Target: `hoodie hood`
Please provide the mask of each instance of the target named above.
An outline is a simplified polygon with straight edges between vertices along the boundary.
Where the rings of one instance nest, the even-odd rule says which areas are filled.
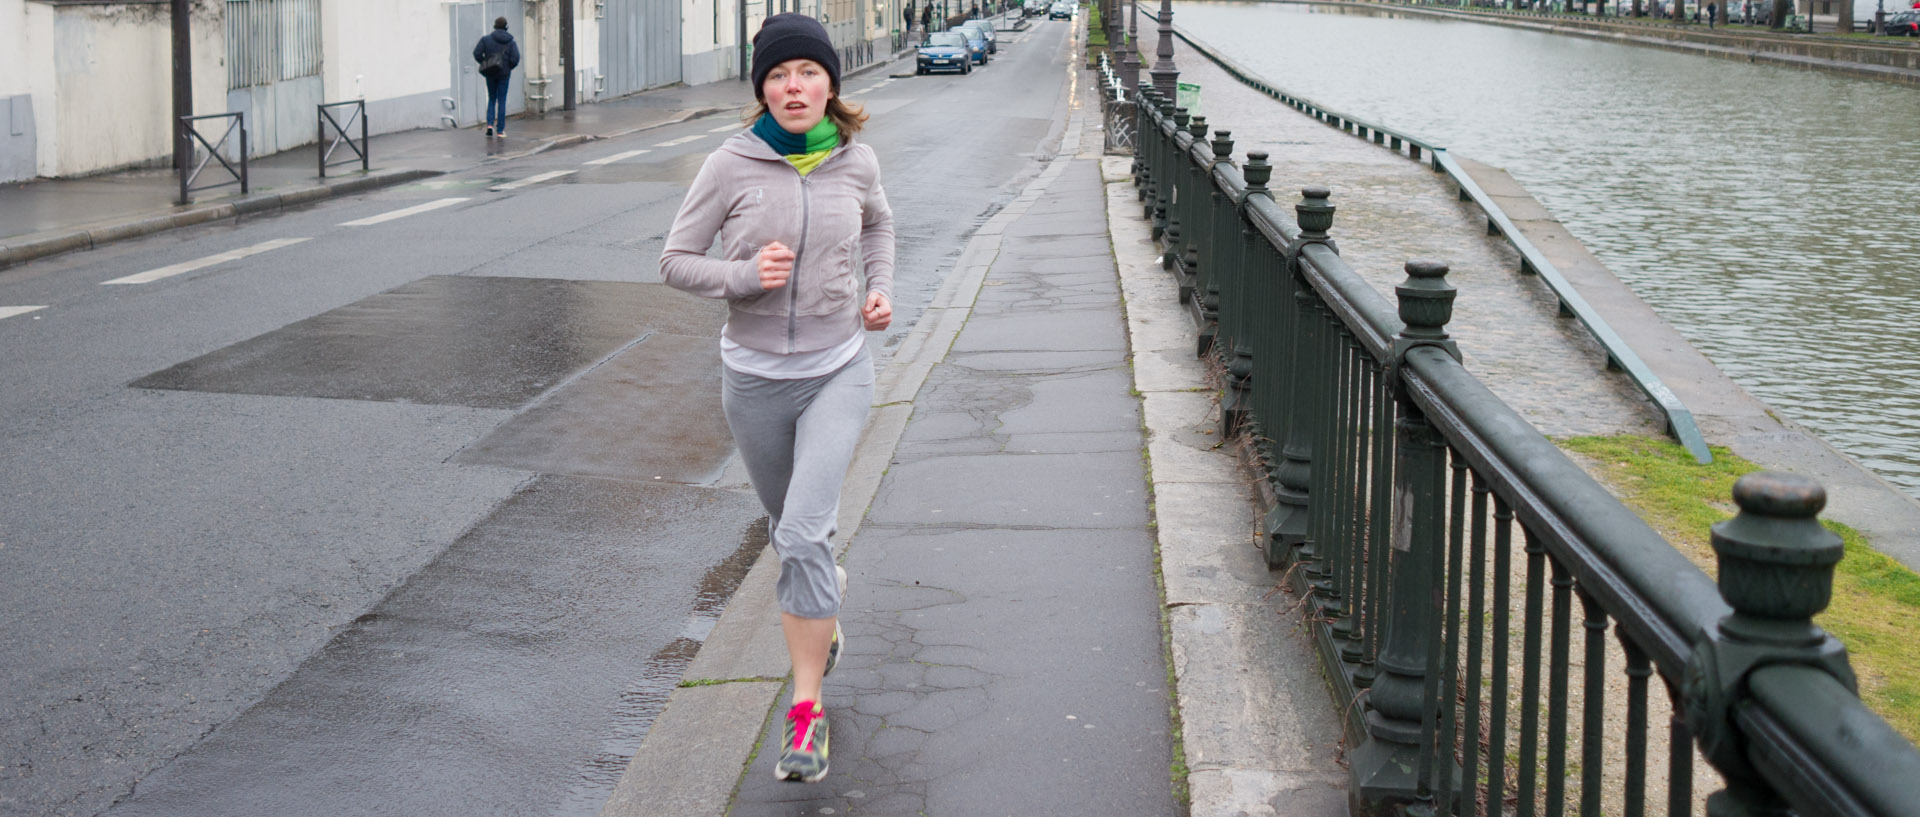
[[[497,43],[505,44],[513,41],[513,36],[505,29],[496,29],[491,32],[491,38]]]

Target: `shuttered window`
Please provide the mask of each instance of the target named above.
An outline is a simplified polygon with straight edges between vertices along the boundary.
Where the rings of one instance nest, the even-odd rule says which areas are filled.
[[[320,0],[226,0],[226,31],[229,89],[272,84],[279,81],[319,74],[322,62]]]

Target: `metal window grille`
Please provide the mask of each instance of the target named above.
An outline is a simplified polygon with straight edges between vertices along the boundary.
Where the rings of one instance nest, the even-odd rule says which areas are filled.
[[[226,0],[226,20],[229,90],[262,85],[318,74],[322,63],[320,0]]]

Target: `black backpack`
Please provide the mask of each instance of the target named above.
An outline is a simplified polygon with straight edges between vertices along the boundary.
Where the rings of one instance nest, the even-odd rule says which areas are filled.
[[[498,43],[492,42],[491,34],[484,38],[489,41],[487,53],[478,63],[478,73],[487,76],[491,76],[499,72],[504,66],[504,48]]]

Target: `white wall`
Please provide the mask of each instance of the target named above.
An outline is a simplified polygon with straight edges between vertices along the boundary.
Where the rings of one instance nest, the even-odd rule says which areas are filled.
[[[52,15],[50,7],[16,0],[0,0],[0,49],[0,53],[16,54],[15,69],[0,77],[0,182],[28,179],[38,175],[40,131],[52,98],[52,59],[49,35]]]
[[[328,0],[322,5],[324,54],[323,73],[328,101],[355,99],[384,100],[446,91],[449,83],[450,69],[448,6],[440,0]]]
[[[16,55],[15,66],[23,70],[0,72],[0,98],[30,93],[34,90],[31,84],[39,67],[37,63],[51,57],[35,52],[45,50],[36,48],[44,43],[29,36],[35,25],[43,25],[50,16],[50,7],[38,4],[28,4],[21,0],[0,0],[0,53]]]
[[[738,23],[740,12],[738,0],[688,0],[682,3],[682,80],[688,84],[702,84],[738,76]],[[749,35],[757,30],[758,20],[750,20]],[[749,5],[749,14],[753,11],[755,5]]]
[[[579,73],[578,101],[593,100],[601,95],[596,77],[605,76],[602,67],[604,60],[601,50],[601,23],[595,16],[595,2],[591,0],[580,0],[574,17],[575,35],[575,60]],[[551,73],[556,84],[561,82],[559,59],[559,43],[556,10],[554,36],[550,41],[549,58],[552,63]],[[560,101],[562,88],[556,87],[551,90],[555,101]]]
[[[28,38],[35,43],[27,53],[47,68],[29,65],[29,73],[51,72],[51,110],[41,107],[36,90],[36,119],[39,147],[38,173],[49,176],[74,175],[128,166],[163,162],[172,156],[171,37],[168,5],[65,5],[30,14]],[[221,113],[226,105],[225,51],[222,9],[210,0],[196,0],[191,11],[194,114]],[[44,23],[31,17],[51,17]],[[30,86],[44,80],[29,78]]]

